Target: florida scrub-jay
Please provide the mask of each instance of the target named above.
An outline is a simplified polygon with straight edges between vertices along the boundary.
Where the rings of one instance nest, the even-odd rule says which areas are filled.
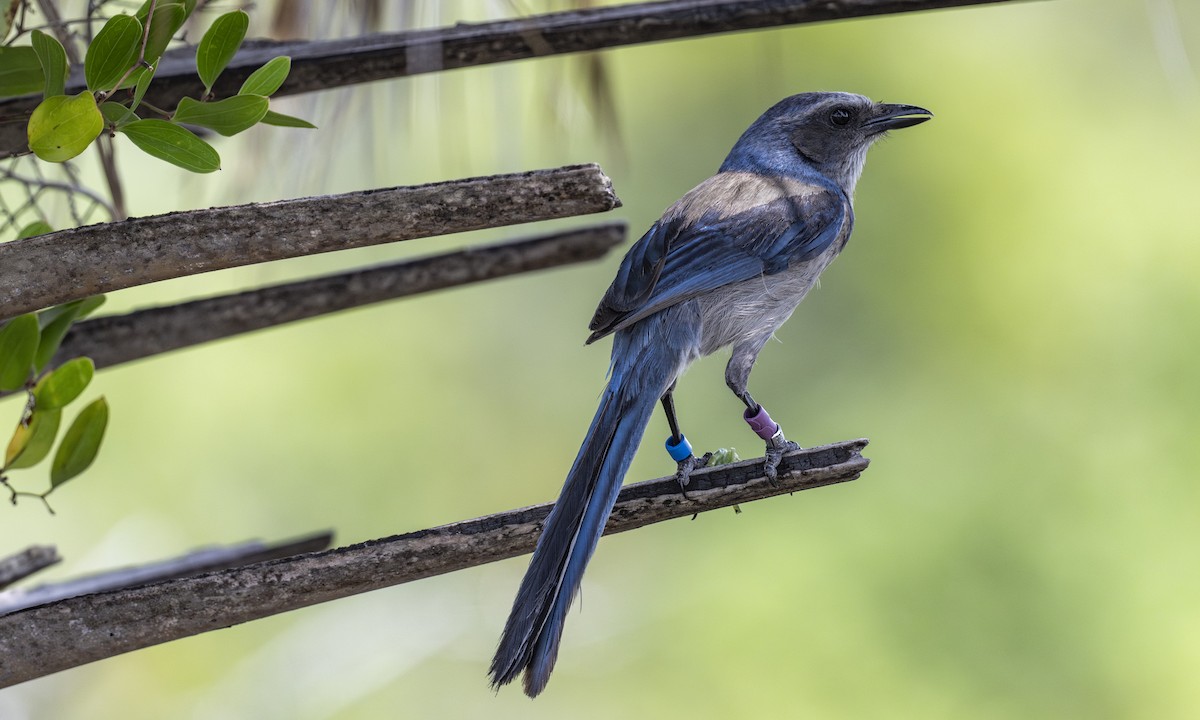
[[[489,675],[497,688],[525,671],[524,690],[532,697],[543,691],[555,662],[564,621],[655,405],[661,400],[672,435],[666,442],[682,486],[705,459],[695,457],[678,426],[672,395],[676,381],[690,362],[730,345],[733,349],[725,373],[728,386],[745,405],[745,419],[767,444],[765,475],[773,480],[783,453],[796,448],[747,391],[748,378],[759,351],[790,315],[847,242],[853,225],[852,196],[869,147],[886,132],[927,121],[932,113],[917,106],[876,103],[856,94],[806,93],[789,97],[769,109],[745,131],[717,172],[678,200],[628,252],[591,321],[588,342],[614,335],[609,380],[592,423],[543,530],[505,626]]]

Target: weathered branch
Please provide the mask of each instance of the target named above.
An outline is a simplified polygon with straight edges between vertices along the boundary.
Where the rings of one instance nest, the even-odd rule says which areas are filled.
[[[0,616],[0,688],[115,655],[327,601],[523,554],[531,550],[551,505],[546,504],[342,548],[117,591],[77,597]],[[671,476],[624,487],[605,532],[622,532],[659,521],[858,478],[869,462],[859,454],[868,441],[858,440],[788,454],[783,460],[776,486],[761,476],[761,459],[702,470],[694,474],[685,498]]]
[[[0,590],[29,576],[61,561],[55,546],[32,546],[16,554],[0,559]]]
[[[276,55],[288,55],[293,59],[290,75],[277,94],[291,94],[323,90],[382,79],[545,56],[722,33],[894,13],[1013,1],[1009,0],[670,0],[555,13],[510,20],[318,42],[249,42],[222,74],[214,90],[217,95],[234,95],[251,72]],[[204,90],[195,73],[194,48],[168,53],[161,61],[146,100],[159,107],[173,107],[184,95],[199,97]],[[26,150],[25,126],[40,97],[22,97],[0,102],[0,158]],[[82,74],[76,69],[68,93],[83,90]]]
[[[51,364],[57,365],[79,355],[91,357],[99,369],[206,342],[342,310],[459,285],[595,259],[625,240],[625,223],[611,223],[522,240],[468,248],[461,251],[195,301],[85,321],[73,327]]]
[[[162,280],[243,265],[417,238],[606,211],[621,205],[608,179],[596,164],[285,201],[182,212],[76,228],[0,244],[0,320],[82,297]]]
[[[87,594],[112,591],[258,563],[328,549],[332,541],[333,533],[326,531],[293,540],[270,544],[255,540],[229,546],[202,548],[171,559],[134,567],[122,568],[66,581],[38,586],[30,589],[16,589],[0,592],[0,616],[27,608]]]

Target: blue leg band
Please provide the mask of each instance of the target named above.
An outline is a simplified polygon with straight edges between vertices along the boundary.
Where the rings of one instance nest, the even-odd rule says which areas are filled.
[[[673,437],[668,437],[666,441],[665,446],[671,458],[678,463],[692,456],[693,450],[686,437],[681,434],[678,444],[673,444]]]

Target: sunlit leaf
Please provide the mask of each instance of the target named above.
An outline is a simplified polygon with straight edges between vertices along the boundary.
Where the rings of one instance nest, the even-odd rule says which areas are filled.
[[[0,97],[16,96],[40,92],[44,87],[44,75],[37,54],[32,47],[26,46],[0,47]]]
[[[31,34],[31,43],[34,50],[37,55],[44,74],[44,83],[43,96],[48,97],[64,94],[65,85],[69,70],[69,63],[65,49],[57,39],[38,30],[34,30]]]
[[[297,128],[316,129],[317,126],[303,119],[269,110],[260,122],[266,125]]]
[[[224,14],[217,18],[198,44],[196,60],[198,73],[205,86],[205,93],[209,92],[218,77],[235,55],[243,40],[248,29],[249,17],[245,12],[239,10]]]
[[[106,295],[96,295],[74,301],[69,304],[77,304],[78,308],[76,312],[76,320],[82,320],[90,315],[103,305],[106,301]]]
[[[137,79],[135,87],[133,103],[130,107],[131,111],[136,109],[140,105],[157,70],[157,65],[151,67],[142,69],[137,75]]]
[[[286,79],[290,71],[290,57],[281,56],[274,58],[253,72],[246,80],[239,91],[239,95],[256,95],[268,97],[275,93]]]
[[[196,0],[158,0],[158,7],[169,5],[179,6],[184,12],[186,16],[190,16],[196,5]],[[139,8],[133,15],[144,22],[153,0],[145,0]]]
[[[187,97],[182,98],[173,117],[173,122],[195,125],[211,129],[224,136],[231,136],[247,129],[259,122],[267,114],[269,102],[265,97],[254,95],[237,95],[223,100],[203,103]]]
[[[709,461],[708,466],[714,466],[732,463],[740,461],[740,456],[735,448],[719,448],[713,451],[712,456]]]
[[[84,408],[67,431],[55,455],[51,468],[51,489],[55,488],[80,474],[91,465],[97,454],[107,425],[109,412],[106,401],[102,396]]]
[[[106,101],[100,105],[100,110],[105,122],[110,125],[119,127],[124,124],[138,119],[136,115],[127,107],[123,104],[111,101]]]
[[[142,38],[142,24],[134,16],[118,15],[109,19],[101,29],[87,49],[84,63],[86,84],[89,89],[94,92],[112,90],[134,63],[138,55]]]
[[[51,162],[63,162],[80,154],[103,131],[104,119],[90,92],[84,91],[74,96],[59,95],[47,98],[34,110],[28,125],[29,148],[41,159]]]
[[[97,295],[61,304],[38,312],[39,324],[43,329],[60,316],[68,313],[77,319],[81,319],[93,312],[105,302],[107,296]]]
[[[37,315],[41,330],[39,344],[34,360],[34,373],[39,373],[47,367],[59,348],[64,338],[74,323],[88,316],[104,303],[106,296],[98,295],[64,304],[41,311]]]
[[[48,364],[60,346],[63,339],[76,319],[76,310],[71,310],[60,313],[42,326],[40,336],[39,345],[34,360],[34,372],[41,372]]]
[[[22,228],[18,234],[18,239],[33,237],[51,232],[53,232],[53,228],[47,223],[43,221],[35,221]]]
[[[10,320],[0,331],[0,391],[13,391],[21,389],[29,378],[39,339],[38,321],[34,314],[25,314]]]
[[[94,376],[95,369],[93,361],[87,357],[79,357],[69,361],[43,376],[34,388],[35,408],[51,410],[63,408],[82,394]]]
[[[21,469],[31,467],[42,461],[50,452],[61,422],[61,410],[44,411],[35,409],[29,425],[19,424],[11,439],[6,452],[5,469]]]
[[[146,119],[132,122],[119,129],[139,148],[151,155],[193,172],[206,173],[220,169],[220,157],[216,150],[194,134],[184,128],[169,122],[157,119]]]

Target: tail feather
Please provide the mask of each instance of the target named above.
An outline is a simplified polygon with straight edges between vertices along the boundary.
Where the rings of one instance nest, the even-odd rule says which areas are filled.
[[[613,367],[612,377],[561,493],[547,520],[507,622],[489,672],[494,688],[512,681],[525,670],[524,692],[532,698],[544,689],[555,663],[565,617],[578,590],[586,565],[597,545],[624,478],[658,400],[674,379],[678,364],[673,358],[657,357],[664,351],[643,345],[641,352],[622,355],[629,360]]]

